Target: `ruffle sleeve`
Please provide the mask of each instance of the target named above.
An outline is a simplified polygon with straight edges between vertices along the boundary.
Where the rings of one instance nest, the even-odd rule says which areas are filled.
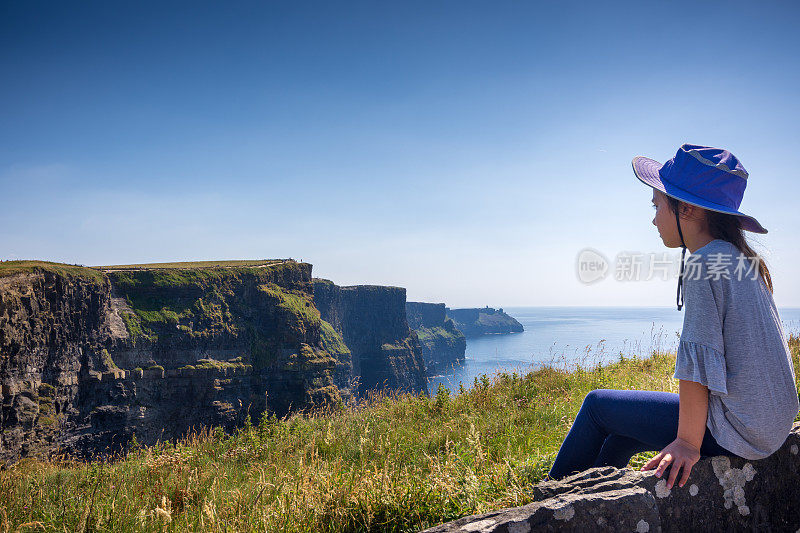
[[[685,340],[681,340],[678,346],[674,378],[696,382],[706,386],[709,390],[718,395],[727,395],[726,363],[724,354],[716,349],[702,344]]]

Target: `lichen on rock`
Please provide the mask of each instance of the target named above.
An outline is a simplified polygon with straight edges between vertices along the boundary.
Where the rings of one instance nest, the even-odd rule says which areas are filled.
[[[725,456],[719,456],[712,458],[713,471],[724,490],[723,495],[725,508],[730,509],[735,504],[740,514],[744,516],[749,515],[750,511],[746,501],[744,487],[746,483],[754,478],[756,472],[751,463],[745,463],[741,469],[731,467],[730,458]]]

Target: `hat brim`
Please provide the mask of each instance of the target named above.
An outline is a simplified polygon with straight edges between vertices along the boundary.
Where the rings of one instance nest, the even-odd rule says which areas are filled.
[[[690,204],[706,209],[736,216],[740,218],[743,229],[755,233],[765,234],[769,232],[753,217],[719,204],[700,198],[661,179],[659,173],[662,164],[652,159],[641,156],[633,157],[632,165],[634,173],[641,182],[669,196]]]

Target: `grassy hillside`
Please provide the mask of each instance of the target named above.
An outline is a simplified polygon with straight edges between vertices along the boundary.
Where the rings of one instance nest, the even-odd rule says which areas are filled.
[[[643,389],[677,391],[677,383],[671,378],[675,354],[655,352],[648,358],[625,358],[605,367],[586,361],[573,367],[563,363],[523,375],[505,374],[476,381],[473,388],[450,396],[443,388],[436,396],[376,396],[357,405],[332,407],[315,413],[297,413],[282,419],[266,418],[228,438],[219,431],[205,431],[177,444],[137,450],[116,462],[87,464],[26,460],[0,473],[0,524],[3,530],[21,528],[81,531],[201,531],[413,531],[460,516],[531,502],[530,485],[540,480],[547,471],[586,393],[595,388]],[[800,338],[789,338],[796,366],[800,369]],[[644,453],[631,461],[638,467],[648,455]]]

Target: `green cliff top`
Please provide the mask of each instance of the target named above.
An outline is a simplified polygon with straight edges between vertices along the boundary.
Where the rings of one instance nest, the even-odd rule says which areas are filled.
[[[252,260],[230,260],[208,261],[196,261],[138,264],[118,265],[96,266],[91,268],[106,271],[129,270],[153,270],[176,269],[194,269],[217,268],[244,267],[266,267],[295,260],[289,259],[256,259]]]
[[[102,281],[106,278],[102,273],[92,268],[79,265],[75,265],[35,260],[16,260],[12,261],[0,261],[0,277],[9,276],[24,273],[30,273],[40,270],[47,271],[70,277],[80,277],[95,281]]]
[[[290,263],[299,264],[294,259],[255,259],[249,260],[190,261],[186,262],[156,263],[120,265],[96,266],[89,267],[81,265],[66,264],[39,260],[22,260],[0,261],[0,277],[9,276],[22,273],[31,273],[38,269],[72,277],[80,277],[96,281],[105,281],[105,273],[133,271],[173,271],[190,270],[201,271],[205,270],[214,271],[221,269],[239,270],[244,269],[268,269]]]

